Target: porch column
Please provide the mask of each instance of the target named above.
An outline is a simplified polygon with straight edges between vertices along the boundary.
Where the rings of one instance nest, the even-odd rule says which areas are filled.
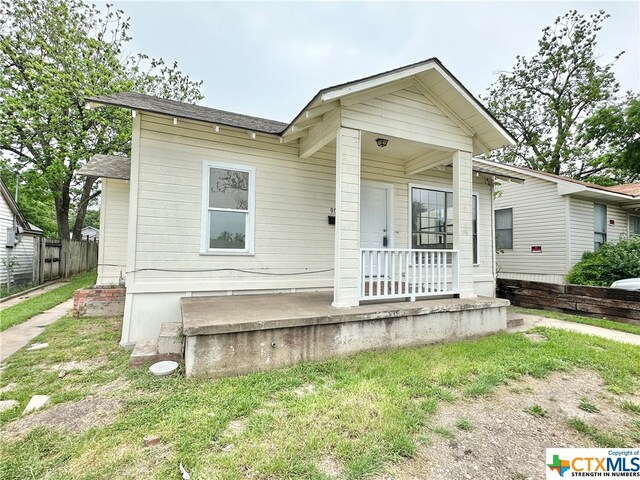
[[[472,199],[472,153],[463,151],[456,151],[453,155],[453,206],[454,210],[453,235],[453,248],[459,251],[459,286],[461,298],[474,298],[473,266]]]
[[[334,270],[334,299],[332,304],[335,308],[359,306],[360,264],[359,246],[360,222],[360,174],[361,152],[361,131],[347,128],[338,128],[336,140],[336,189],[335,202],[336,212]]]

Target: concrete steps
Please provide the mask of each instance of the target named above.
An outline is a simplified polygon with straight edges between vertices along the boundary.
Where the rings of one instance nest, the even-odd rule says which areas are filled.
[[[507,327],[508,329],[518,327],[523,325],[524,323],[524,319],[521,314],[513,313],[508,313],[507,316]]]
[[[162,323],[158,338],[154,338],[144,339],[137,342],[133,350],[128,363],[129,367],[135,367],[152,364],[159,361],[170,360],[182,362],[184,353],[184,338],[182,332],[182,324],[179,322],[171,323]]]

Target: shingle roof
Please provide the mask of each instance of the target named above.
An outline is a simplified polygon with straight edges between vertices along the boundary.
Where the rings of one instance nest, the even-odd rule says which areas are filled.
[[[607,187],[608,190],[629,195],[637,196],[640,195],[640,183],[632,183],[628,184],[625,184]]]
[[[94,155],[89,161],[89,162],[80,168],[77,173],[83,175],[117,179],[129,180],[131,163],[129,158],[111,155]]]
[[[269,134],[281,134],[289,124],[281,122],[220,110],[208,107],[191,104],[133,92],[126,92],[85,98],[90,102],[94,102],[154,113],[164,114],[176,117],[204,121],[227,126],[236,127]]]
[[[526,167],[522,167],[511,165],[500,164],[497,162],[486,160],[480,160],[480,163],[487,164],[502,165],[510,169],[547,177],[551,179],[577,184],[592,189],[634,197],[640,195],[640,183],[635,183],[612,186],[604,186],[567,177],[543,171],[531,169]]]

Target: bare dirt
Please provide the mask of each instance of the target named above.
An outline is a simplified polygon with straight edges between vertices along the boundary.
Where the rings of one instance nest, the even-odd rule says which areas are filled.
[[[459,400],[450,404],[441,404],[424,433],[426,439],[412,458],[395,465],[385,475],[379,476],[377,480],[504,479],[545,479],[545,449],[553,447],[596,447],[594,441],[589,437],[574,430],[568,423],[571,418],[577,417],[601,432],[616,435],[633,444],[632,426],[640,417],[622,410],[620,405],[623,400],[640,401],[638,397],[615,395],[607,391],[601,378],[594,372],[581,370],[568,373],[557,373],[546,379],[530,378],[499,388],[492,396],[469,400]],[[599,412],[589,413],[577,407],[583,399],[597,406]],[[546,413],[546,417],[538,417],[524,411],[535,405],[540,406]],[[461,418],[468,419],[472,430],[466,431],[455,426]],[[441,428],[439,435],[435,430]]]
[[[5,425],[0,435],[3,440],[12,440],[22,436],[37,427],[42,426],[48,428],[62,430],[77,434],[88,430],[93,427],[107,426],[115,421],[125,402],[122,397],[115,395],[129,385],[125,382],[117,380],[108,384],[96,388],[92,395],[76,402],[68,402],[55,405],[39,412],[23,416]]]

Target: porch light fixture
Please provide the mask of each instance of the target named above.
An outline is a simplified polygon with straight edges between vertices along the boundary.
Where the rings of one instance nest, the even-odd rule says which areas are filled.
[[[388,139],[380,138],[378,138],[375,140],[379,148],[380,147],[386,147],[388,143]]]

